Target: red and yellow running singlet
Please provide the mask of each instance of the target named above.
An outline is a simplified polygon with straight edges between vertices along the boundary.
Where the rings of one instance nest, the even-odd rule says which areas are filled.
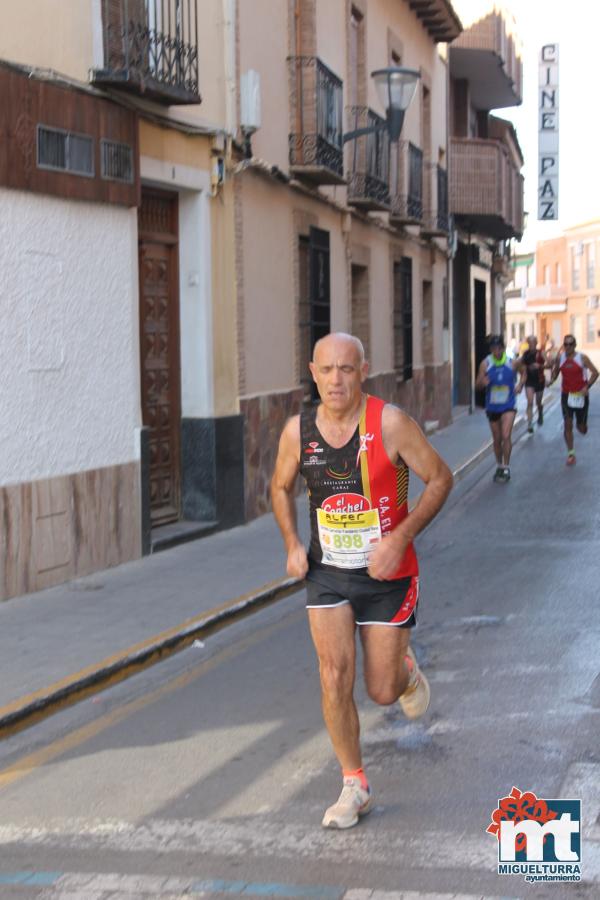
[[[333,448],[323,438],[316,425],[316,408],[301,414],[301,450],[300,471],[307,483],[310,503],[311,533],[309,556],[311,563],[348,571],[365,572],[368,565],[368,555],[380,539],[390,533],[408,514],[408,494],[409,470],[405,464],[393,465],[389,459],[382,439],[382,415],[385,401],[367,395],[365,407],[358,426],[350,441],[341,448]],[[414,546],[410,543],[393,578],[397,579],[418,575],[418,564]]]

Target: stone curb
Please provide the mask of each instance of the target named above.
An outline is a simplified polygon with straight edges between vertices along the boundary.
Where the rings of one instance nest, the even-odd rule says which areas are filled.
[[[187,647],[196,640],[213,633],[241,618],[299,590],[304,581],[291,578],[283,578],[268,584],[255,591],[235,599],[149,639],[46,688],[19,699],[0,709],[0,740],[28,727],[54,713],[86,697],[127,678]]]
[[[19,699],[0,709],[0,740],[26,728],[62,709],[127,678],[189,646],[195,640],[207,636],[225,626],[301,589],[304,580],[287,577],[273,582],[168,630],[46,688]],[[494,452],[491,439],[453,472],[455,482],[462,480],[484,459]],[[526,433],[526,417],[520,414],[516,419],[513,434],[515,443]],[[555,403],[548,402],[545,409],[551,408]],[[415,506],[418,496],[411,505]]]

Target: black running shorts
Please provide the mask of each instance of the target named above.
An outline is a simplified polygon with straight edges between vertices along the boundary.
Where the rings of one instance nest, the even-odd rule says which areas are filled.
[[[419,595],[419,577],[409,577],[388,581],[379,581],[361,572],[348,572],[312,565],[306,577],[307,595],[307,608],[332,608],[350,603],[354,612],[356,625],[381,624],[411,629],[416,623],[416,611]]]
[[[587,425],[589,405],[589,395],[586,395],[583,408],[573,408],[568,405],[568,393],[561,393],[561,406],[564,419],[568,417],[572,422],[574,414],[575,416],[577,425],[581,427]]]
[[[508,413],[516,413],[516,407],[511,409],[503,410],[502,412],[498,412],[486,411],[487,418],[491,422],[497,422],[501,420],[502,416]]]

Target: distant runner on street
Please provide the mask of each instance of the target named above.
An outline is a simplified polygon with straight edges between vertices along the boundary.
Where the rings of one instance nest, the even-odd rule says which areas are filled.
[[[570,466],[576,464],[576,458],[574,448],[573,419],[575,415],[577,430],[584,436],[587,432],[587,424],[589,405],[589,390],[598,378],[598,371],[587,355],[576,352],[576,340],[574,336],[569,334],[564,337],[563,346],[554,363],[550,384],[554,383],[560,373],[562,378],[561,403],[564,427],[564,436],[568,451],[566,464]],[[589,377],[585,375],[588,370]]]
[[[534,334],[527,338],[528,348],[522,355],[521,360],[526,369],[525,389],[527,398],[527,412],[528,432],[533,434],[533,413],[534,397],[537,405],[537,426],[543,425],[543,394],[545,387],[545,369],[546,361],[545,354],[537,348],[537,338]]]
[[[494,450],[497,462],[497,467],[493,480],[497,482],[507,482],[510,478],[510,461],[512,449],[512,430],[516,413],[516,395],[520,392],[525,381],[526,369],[520,359],[512,359],[507,356],[503,338],[499,335],[492,335],[489,340],[490,354],[481,362],[476,379],[476,388],[486,389],[486,412],[489,422],[494,444]],[[516,385],[518,373],[522,374],[518,385]]]
[[[310,629],[319,662],[323,717],[342,772],[343,786],[339,799],[324,812],[323,827],[350,828],[372,808],[371,789],[362,766],[359,720],[354,698],[356,658],[355,634],[357,625],[363,650],[365,684],[370,698],[382,706],[398,702],[409,719],[423,715],[429,706],[430,688],[409,645],[419,595],[418,564],[412,541],[438,513],[452,488],[452,474],[413,420],[398,408],[361,391],[369,370],[361,342],[349,334],[333,333],[316,342],[310,369],[320,396],[319,405],[291,418],[283,428],[271,490],[273,509],[287,549],[287,571],[290,576],[307,579],[307,605]],[[308,554],[296,528],[295,485],[299,472],[305,478],[309,491],[311,534]],[[409,468],[425,482],[425,489],[412,513],[408,511]]]

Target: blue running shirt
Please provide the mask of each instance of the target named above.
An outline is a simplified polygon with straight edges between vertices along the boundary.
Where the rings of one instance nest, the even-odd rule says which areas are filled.
[[[512,361],[504,354],[501,360],[497,360],[490,354],[486,359],[486,371],[489,381],[486,391],[486,411],[494,413],[501,413],[515,409],[516,404],[515,397],[515,386],[517,374],[513,371]]]

